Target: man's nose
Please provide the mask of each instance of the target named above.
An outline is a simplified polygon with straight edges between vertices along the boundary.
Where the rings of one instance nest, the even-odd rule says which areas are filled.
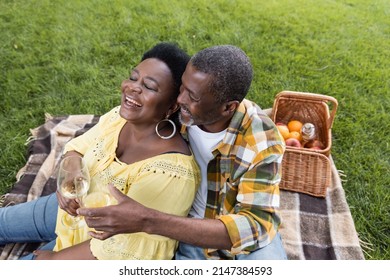
[[[180,104],[178,105],[185,103],[186,97],[185,99],[186,93],[185,89],[180,89],[180,92],[178,97],[177,98],[177,102]]]

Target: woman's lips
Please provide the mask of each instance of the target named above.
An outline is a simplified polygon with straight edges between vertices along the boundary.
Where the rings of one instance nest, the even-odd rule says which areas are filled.
[[[127,107],[137,108],[141,108],[143,106],[138,102],[136,101],[132,98],[128,96],[125,96],[125,100],[124,101],[125,105],[127,105]]]

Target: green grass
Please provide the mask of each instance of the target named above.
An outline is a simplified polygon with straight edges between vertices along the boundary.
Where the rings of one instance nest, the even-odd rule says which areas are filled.
[[[332,0],[196,1],[95,1],[2,0],[0,7],[0,194],[7,192],[15,181],[15,174],[25,163],[26,149],[25,142],[29,135],[29,130],[43,123],[45,111],[53,115],[70,114],[102,114],[119,103],[119,85],[139,59],[142,53],[159,41],[175,41],[192,55],[204,47],[219,44],[234,44],[245,50],[253,63],[255,75],[249,97],[265,108],[272,106],[275,95],[282,90],[304,91],[332,95],[338,100],[339,106],[333,129],[333,141],[332,154],[337,167],[347,175],[343,184],[360,239],[370,245],[364,247],[366,259],[390,259],[390,138],[390,4],[388,0]]]

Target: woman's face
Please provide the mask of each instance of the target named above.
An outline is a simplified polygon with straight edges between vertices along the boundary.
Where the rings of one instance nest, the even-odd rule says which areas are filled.
[[[120,111],[121,117],[131,122],[154,125],[159,121],[165,117],[169,110],[176,102],[176,98],[173,96],[174,92],[174,83],[169,67],[163,62],[154,58],[150,58],[143,61],[131,71],[130,77],[122,82],[121,89],[122,95]]]

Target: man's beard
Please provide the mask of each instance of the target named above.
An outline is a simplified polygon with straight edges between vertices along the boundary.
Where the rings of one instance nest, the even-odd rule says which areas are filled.
[[[179,120],[182,125],[188,126],[192,126],[194,122],[194,120],[191,116],[190,119],[186,122],[182,119],[182,115],[180,112],[179,114]]]

